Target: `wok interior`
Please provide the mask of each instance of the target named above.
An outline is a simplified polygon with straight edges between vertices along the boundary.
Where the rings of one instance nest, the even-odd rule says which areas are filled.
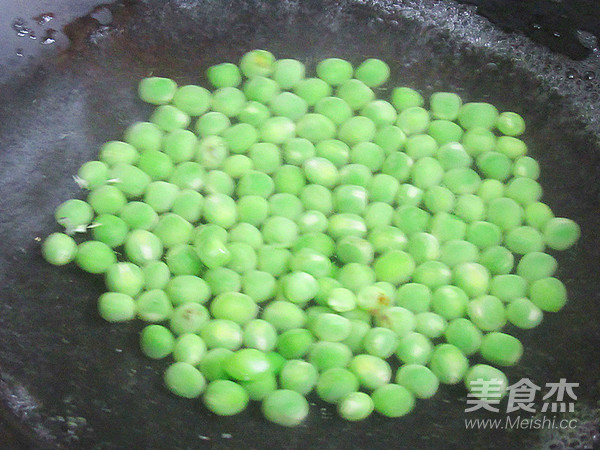
[[[484,20],[464,12],[464,8],[427,1],[396,7],[389,2],[243,1],[149,1],[111,7],[115,18],[112,27],[100,27],[85,18],[66,29],[74,45],[57,60],[44,62],[39,69],[15,77],[0,94],[0,188],[2,192],[0,230],[0,278],[2,289],[0,340],[1,397],[32,439],[71,445],[104,444],[135,447],[194,447],[206,443],[235,447],[373,447],[385,445],[452,448],[468,442],[471,447],[521,448],[549,437],[534,431],[464,430],[465,391],[463,385],[443,387],[433,400],[419,402],[413,414],[398,421],[374,417],[355,425],[340,420],[333,409],[315,400],[307,424],[289,431],[264,422],[256,405],[238,417],[220,418],[206,412],[199,402],[173,398],[160,384],[165,361],[149,361],[138,352],[137,333],[142,324],[109,325],[98,319],[94,304],[104,289],[102,278],[82,274],[76,267],[54,268],[41,261],[37,238],[56,230],[52,211],[62,200],[83,195],[71,178],[81,164],[96,157],[101,142],[119,138],[127,124],[147,118],[152,108],[136,99],[137,80],[151,74],[173,77],[177,82],[207,84],[203,72],[210,64],[237,60],[247,49],[266,48],[279,57],[302,59],[310,73],[317,61],[334,55],[358,63],[370,56],[388,61],[393,77],[376,95],[385,99],[395,86],[406,85],[419,90],[426,96],[435,91],[458,92],[465,101],[486,101],[523,115],[529,127],[524,138],[542,169],[543,198],[559,216],[574,218],[584,231],[579,247],[559,256],[559,277],[568,287],[570,302],[559,314],[547,314],[540,328],[522,333],[508,326],[523,342],[526,351],[519,365],[506,371],[512,382],[526,376],[539,385],[563,378],[580,383],[578,408],[597,398],[595,349],[600,342],[599,328],[589,318],[597,317],[599,284],[595,269],[598,259],[597,174],[599,165],[594,124],[578,113],[588,99],[570,93],[556,77],[556,67],[548,54],[521,39],[504,35]]]

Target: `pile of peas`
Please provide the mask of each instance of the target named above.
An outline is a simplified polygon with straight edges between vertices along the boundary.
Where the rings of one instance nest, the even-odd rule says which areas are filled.
[[[104,143],[97,160],[83,164],[75,179],[88,192],[86,200],[69,199],[56,209],[56,219],[66,232],[50,234],[41,247],[46,261],[59,266],[73,261],[86,272],[104,275],[108,291],[98,298],[98,313],[110,323],[139,319],[149,323],[140,334],[141,351],[149,358],[174,360],[164,372],[164,384],[178,396],[201,399],[212,413],[226,416],[241,413],[251,400],[260,401],[265,418],[282,426],[298,426],[310,411],[306,396],[314,391],[323,401],[335,404],[341,417],[352,422],[367,418],[374,410],[387,417],[403,417],[414,408],[416,399],[432,398],[439,385],[498,378],[503,396],[508,382],[500,368],[517,364],[524,349],[518,339],[501,331],[507,322],[527,330],[539,325],[545,312],[558,312],[567,300],[565,287],[554,275],[558,263],[546,250],[566,250],[576,242],[581,232],[574,221],[556,217],[541,199],[538,162],[527,154],[527,145],[518,137],[526,130],[523,118],[514,112],[499,112],[491,103],[464,103],[456,93],[440,92],[431,95],[427,110],[421,93],[407,87],[392,88],[390,101],[376,98],[375,89],[387,83],[391,69],[382,60],[368,59],[355,68],[347,61],[331,57],[316,64],[316,76],[306,77],[304,63],[291,59],[276,60],[270,52],[258,49],[244,54],[238,66],[226,62],[210,67],[206,74],[215,91],[192,85],[178,87],[172,79],[153,77],[140,81],[139,98],[157,106],[148,122],[137,122],[126,129],[123,140]],[[469,365],[469,357],[477,353],[490,364]],[[77,244],[71,235],[84,231],[89,239]]]

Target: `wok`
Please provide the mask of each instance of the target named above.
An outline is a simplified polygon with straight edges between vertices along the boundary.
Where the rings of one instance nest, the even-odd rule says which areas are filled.
[[[473,7],[434,0],[397,1],[229,0],[148,0],[112,4],[113,22],[106,27],[87,15],[64,28],[71,41],[69,49],[51,57],[40,55],[28,71],[6,64],[0,94],[0,399],[5,420],[15,437],[10,445],[39,448],[303,448],[560,448],[569,438],[572,446],[591,446],[599,425],[598,404],[600,279],[598,269],[600,246],[599,183],[600,167],[598,106],[600,66],[591,34],[581,33],[584,45],[575,40],[574,15],[562,31],[567,44],[557,37],[553,40],[541,14],[562,6],[554,2],[535,2],[539,9],[518,11],[512,23],[506,8],[519,8],[518,2],[485,2],[481,11],[498,22],[504,28],[525,26],[532,37],[551,42],[551,50],[517,33],[506,32],[475,13]],[[100,143],[120,137],[127,124],[147,118],[152,108],[136,99],[137,80],[150,74],[173,77],[179,83],[205,83],[204,70],[212,63],[238,60],[243,51],[266,47],[278,57],[296,57],[311,67],[323,57],[340,56],[356,63],[368,57],[378,57],[390,63],[393,79],[385,86],[408,85],[427,95],[440,89],[459,93],[465,101],[486,101],[524,115],[529,128],[524,138],[541,166],[544,198],[557,215],[575,219],[582,227],[582,237],[576,248],[558,254],[558,277],[566,283],[570,301],[559,314],[547,313],[541,326],[528,332],[507,328],[522,340],[525,350],[521,363],[506,371],[511,381],[526,377],[540,386],[563,378],[580,384],[573,417],[581,419],[579,428],[572,432],[540,430],[465,430],[465,417],[498,417],[493,413],[465,413],[466,393],[463,386],[443,386],[432,401],[420,401],[411,415],[395,421],[376,416],[355,425],[339,419],[332,407],[312,399],[311,414],[303,425],[289,430],[264,422],[256,404],[239,416],[224,418],[208,413],[199,402],[175,398],[160,385],[165,362],[145,359],[138,350],[137,337],[141,323],[110,325],[99,319],[94,305],[104,288],[101,277],[86,275],[75,267],[55,268],[41,260],[39,240],[58,228],[53,221],[53,208],[68,198],[84,196],[71,178],[81,164],[96,157]],[[390,94],[386,86],[377,95]]]

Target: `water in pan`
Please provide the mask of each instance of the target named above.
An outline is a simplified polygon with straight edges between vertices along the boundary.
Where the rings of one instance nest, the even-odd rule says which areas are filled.
[[[462,387],[444,389],[438,398],[401,422],[375,418],[357,426],[313,415],[307,425],[291,431],[266,426],[255,409],[236,419],[219,419],[169,396],[156,382],[161,363],[148,363],[138,356],[134,325],[108,329],[96,319],[95,300],[102,291],[102,281],[84,277],[76,270],[58,273],[42,263],[34,236],[47,235],[54,206],[78,192],[70,177],[82,163],[94,157],[101,142],[118,137],[128,122],[148,116],[149,108],[136,100],[135,87],[138,79],[151,73],[175,77],[180,82],[204,82],[203,69],[215,62],[235,60],[249,48],[266,47],[280,57],[297,57],[309,64],[333,54],[356,62],[375,55],[391,63],[395,84],[406,84],[428,93],[439,89],[459,92],[467,100],[487,100],[506,110],[515,110],[526,116],[531,132],[527,138],[532,151],[542,164],[542,180],[548,201],[559,214],[575,218],[584,228],[582,250],[576,257],[562,257],[560,278],[566,281],[573,300],[561,323],[551,317],[540,330],[520,337],[530,351],[522,365],[510,372],[511,377],[531,376],[538,381],[555,381],[566,372],[588,387],[590,397],[594,397],[595,369],[585,370],[591,354],[585,349],[600,344],[597,333],[586,341],[576,331],[582,320],[597,312],[598,281],[592,261],[598,261],[598,238],[584,231],[598,229],[598,219],[594,209],[599,187],[593,181],[598,160],[593,132],[599,131],[592,96],[565,73],[572,68],[580,75],[593,68],[595,55],[578,64],[496,29],[469,8],[448,3],[424,0],[397,5],[393,2],[342,2],[290,1],[280,2],[148,1],[127,6],[112,6],[113,23],[105,28],[85,17],[66,28],[73,45],[68,53],[29,74],[0,93],[0,134],[5,150],[0,157],[0,210],[5,211],[0,229],[0,276],[2,291],[0,339],[7,344],[0,352],[0,362],[20,360],[21,364],[3,365],[39,402],[40,420],[55,430],[49,418],[68,415],[85,417],[86,425],[79,430],[82,445],[103,441],[108,446],[194,446],[205,440],[225,446],[276,447],[379,447],[402,444],[407,446],[455,448],[468,442],[472,448],[521,447],[539,438],[535,433],[466,432],[462,424],[465,398]],[[67,435],[59,429],[53,433],[56,443],[68,444]]]

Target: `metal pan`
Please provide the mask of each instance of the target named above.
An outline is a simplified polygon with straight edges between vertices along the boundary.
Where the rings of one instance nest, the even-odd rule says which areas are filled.
[[[600,248],[599,198],[598,87],[594,79],[571,80],[566,74],[571,69],[579,73],[600,68],[594,55],[577,63],[514,34],[507,34],[475,14],[472,9],[455,3],[426,0],[399,2],[379,1],[148,0],[111,6],[114,19],[111,26],[101,26],[88,16],[66,27],[71,49],[51,59],[41,57],[35,70],[10,74],[0,87],[0,395],[7,418],[27,446],[49,448],[304,448],[531,448],[570,438],[563,431],[465,429],[466,393],[462,385],[442,388],[434,400],[420,402],[412,415],[395,421],[376,416],[356,425],[339,420],[333,408],[313,399],[312,412],[304,425],[288,430],[264,422],[256,404],[237,417],[223,418],[207,413],[199,402],[173,398],[160,384],[165,361],[148,361],[136,349],[140,324],[108,325],[97,317],[95,301],[103,291],[103,279],[84,275],[76,267],[53,268],[41,260],[39,239],[54,231],[53,210],[62,200],[83,195],[71,178],[81,164],[95,157],[101,142],[119,138],[127,124],[147,117],[151,109],[136,99],[136,82],[149,74],[171,76],[179,82],[205,83],[203,72],[208,65],[226,60],[235,61],[248,49],[267,48],[277,56],[299,58],[310,67],[323,57],[340,56],[357,63],[367,57],[380,57],[391,64],[393,79],[377,93],[386,97],[391,86],[408,85],[426,94],[439,90],[459,92],[466,101],[489,101],[503,110],[519,111],[527,121],[526,143],[541,165],[544,199],[558,215],[574,218],[584,230],[577,248],[558,254],[560,279],[566,283],[571,301],[559,314],[547,314],[541,327],[525,333],[509,327],[522,341],[526,349],[521,364],[506,371],[512,381],[527,377],[540,386],[564,378],[580,384],[574,417],[580,418],[580,445],[598,429],[597,413],[600,334],[598,323],[600,282],[597,272]]]

